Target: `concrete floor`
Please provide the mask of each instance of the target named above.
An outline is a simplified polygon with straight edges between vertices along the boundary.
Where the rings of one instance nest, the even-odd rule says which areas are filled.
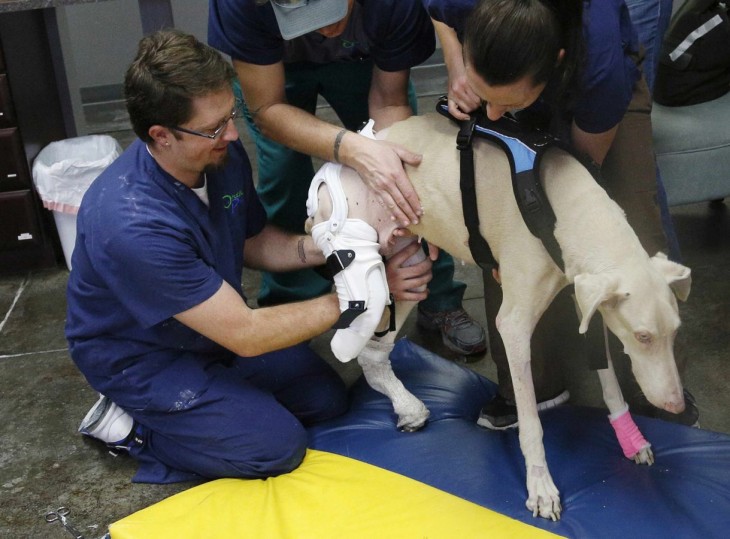
[[[137,466],[128,456],[112,456],[99,444],[76,433],[78,424],[97,397],[71,362],[64,337],[66,268],[60,267],[22,274],[4,273],[0,278],[0,500],[0,537],[49,538],[68,536],[58,523],[49,524],[44,521],[46,511],[63,505],[71,509],[70,519],[86,538],[102,537],[110,523],[193,485],[189,483],[162,486],[133,484],[129,481]],[[688,302],[680,307],[683,323],[677,345],[688,364],[684,381],[698,399],[701,427],[730,434],[728,347],[730,340],[730,215],[726,204],[700,204],[672,209],[686,264],[693,269],[693,290]],[[565,376],[575,405],[602,406],[597,377],[582,366],[576,366]],[[481,276],[475,267],[457,266],[457,277],[468,284],[464,306],[476,319],[484,321]],[[453,361],[465,361],[446,349],[437,336],[421,333],[415,326],[413,313],[402,333],[414,341]],[[354,363],[342,365],[330,358],[328,333],[312,342],[314,347],[331,360],[348,383],[360,375],[359,367]],[[488,354],[464,364],[492,379],[496,375]],[[255,297],[258,275],[248,272],[243,275],[250,297]],[[433,108],[433,96],[422,96],[422,111]],[[130,140],[129,133],[114,133],[124,145]]]

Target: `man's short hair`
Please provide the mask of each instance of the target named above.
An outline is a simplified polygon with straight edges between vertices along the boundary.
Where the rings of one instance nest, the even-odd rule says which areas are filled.
[[[234,69],[218,52],[190,35],[175,29],[166,29],[145,37],[139,43],[137,55],[126,72],[124,88],[127,109],[134,132],[141,139],[146,142],[152,141],[148,131],[152,125],[172,126],[184,124],[192,115],[192,99],[210,94],[231,85],[236,76]]]

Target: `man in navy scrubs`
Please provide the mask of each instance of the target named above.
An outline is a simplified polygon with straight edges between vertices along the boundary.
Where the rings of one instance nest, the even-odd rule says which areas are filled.
[[[253,184],[250,164],[233,121],[240,110],[231,85],[236,73],[217,51],[179,31],[169,30],[144,38],[124,80],[127,108],[138,139],[91,185],[83,200],[77,222],[77,237],[68,289],[67,337],[72,358],[93,388],[103,395],[90,411],[78,430],[111,446],[127,450],[140,464],[135,481],[163,483],[204,478],[273,476],[293,470],[303,459],[307,441],[305,426],[341,414],[346,408],[346,389],[338,375],[306,345],[308,340],[330,328],[340,315],[336,295],[327,294],[302,302],[257,309],[248,308],[241,284],[243,266],[284,272],[325,263],[322,255],[309,236],[289,234],[269,224]],[[415,288],[430,280],[430,264],[426,260],[418,269],[399,274],[401,289]]]

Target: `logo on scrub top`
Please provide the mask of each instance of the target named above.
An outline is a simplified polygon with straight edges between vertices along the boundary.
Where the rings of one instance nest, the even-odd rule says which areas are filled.
[[[236,193],[231,195],[223,195],[223,201],[225,209],[230,209],[234,212],[241,202],[243,198],[243,191],[241,190]]]

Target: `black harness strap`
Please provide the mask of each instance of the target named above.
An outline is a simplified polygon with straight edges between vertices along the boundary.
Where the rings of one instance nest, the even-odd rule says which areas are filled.
[[[457,148],[460,153],[460,188],[462,196],[462,209],[468,233],[468,244],[475,262],[485,271],[499,267],[487,242],[479,231],[479,221],[475,183],[472,139],[477,119],[475,115],[468,120],[461,122],[459,132],[457,136]]]

